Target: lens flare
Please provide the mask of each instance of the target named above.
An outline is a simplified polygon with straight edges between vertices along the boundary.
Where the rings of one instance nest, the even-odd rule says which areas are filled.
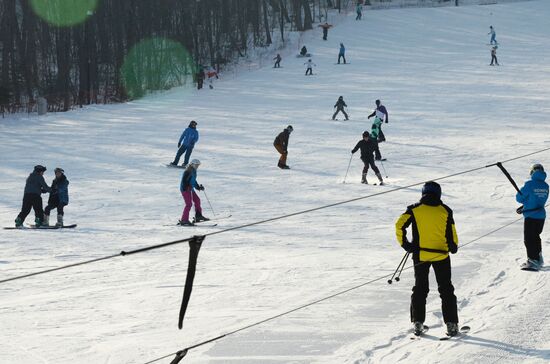
[[[85,22],[88,17],[92,15],[98,4],[99,0],[31,0],[30,3],[34,13],[45,21],[52,25],[60,27],[68,27]]]

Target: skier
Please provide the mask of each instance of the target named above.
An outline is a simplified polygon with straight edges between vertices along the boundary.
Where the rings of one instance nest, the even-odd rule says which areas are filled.
[[[495,63],[498,67],[499,65],[496,55],[496,51],[498,47],[496,45],[492,47],[491,52],[491,61],[490,66],[493,66],[494,64]]]
[[[201,66],[200,66],[196,75],[197,85],[197,89],[202,89],[203,87],[204,80],[206,76],[204,70],[205,69]]]
[[[274,68],[280,68],[280,63],[282,59],[283,58],[279,55],[281,54],[277,54],[275,58],[272,59],[275,60]]]
[[[64,206],[68,205],[69,201],[68,188],[69,182],[64,173],[63,169],[58,167],[54,169],[55,177],[51,185],[51,190],[47,205],[45,209],[44,219],[43,226],[49,226],[49,217],[51,209],[57,208],[57,222],[55,226],[62,227],[63,225],[64,210]]]
[[[396,223],[396,234],[398,242],[407,253],[412,253],[414,265],[415,283],[412,292],[410,309],[411,321],[414,326],[415,334],[419,335],[424,329],[426,299],[429,291],[429,282],[428,278],[430,265],[434,270],[442,303],[443,318],[447,328],[447,335],[454,336],[458,334],[458,324],[457,301],[451,279],[451,261],[448,253],[456,254],[458,241],[454,223],[452,210],[441,201],[441,186],[435,182],[426,182],[422,189],[422,197],[419,203],[408,206],[406,212],[400,216]],[[407,227],[412,224],[412,241],[407,240]]]
[[[189,125],[184,131],[181,135],[178,144],[178,150],[175,157],[174,161],[169,164],[175,166],[179,163],[179,161],[184,152],[185,154],[184,162],[182,166],[186,167],[188,163],[195,144],[199,139],[199,133],[196,129],[197,125],[196,121],[192,120]]]
[[[183,174],[180,185],[180,191],[184,200],[185,204],[181,219],[177,224],[184,226],[191,226],[195,224],[189,221],[189,213],[193,204],[195,207],[195,217],[194,222],[209,221],[210,219],[203,216],[202,214],[201,201],[194,189],[201,191],[205,189],[203,185],[198,183],[196,179],[197,177],[197,170],[200,165],[200,161],[196,159],[193,159]]]
[[[526,248],[528,260],[522,265],[522,269],[537,270],[543,266],[543,261],[541,241],[540,235],[543,229],[546,216],[546,212],[544,207],[547,201],[549,193],[549,185],[545,182],[546,174],[542,164],[534,164],[531,169],[530,174],[530,178],[516,195],[516,201],[523,204],[524,228],[524,243]]]
[[[489,31],[488,35],[491,35],[490,42],[491,46],[493,44],[498,44],[498,42],[496,40],[496,33],[492,25],[490,27],[490,33]]]
[[[309,73],[309,75],[313,75],[312,70],[315,65],[316,67],[316,64],[311,61],[313,60],[309,59],[308,61],[303,64],[306,66],[306,71],[305,75],[307,76]]]
[[[328,29],[332,27],[332,25],[326,22],[323,24],[318,25],[319,28],[320,26],[323,30],[323,40],[327,40],[328,33]]]
[[[19,228],[23,226],[24,221],[30,212],[31,208],[34,209],[35,215],[35,221],[36,227],[40,227],[44,220],[44,214],[41,193],[51,192],[51,188],[46,184],[43,175],[47,168],[41,165],[36,165],[34,168],[32,173],[27,178],[25,186],[21,212],[20,212],[15,220],[15,227]]]
[[[369,131],[364,131],[362,135],[363,139],[358,142],[351,152],[353,154],[359,149],[361,149],[361,160],[363,161],[364,165],[362,173],[362,178],[361,183],[368,184],[366,177],[370,166],[380,181],[380,185],[384,184],[382,177],[379,170],[375,164],[373,155],[374,149],[374,144],[373,140],[369,136]]]
[[[282,169],[290,169],[290,167],[286,164],[288,152],[288,147],[289,137],[294,128],[289,124],[275,139],[273,144],[276,150],[281,154],[280,158],[278,162],[278,167]]]
[[[345,48],[343,44],[344,43],[340,43],[340,46],[338,58],[338,64],[340,64],[340,59],[343,58],[343,63],[346,64],[345,53]]]
[[[206,74],[208,78],[209,88],[212,89],[213,89],[213,82],[214,78],[219,79],[218,72],[212,67],[208,67]]]
[[[339,96],[339,97],[334,107],[336,110],[332,117],[332,120],[336,120],[335,119],[337,115],[340,111],[344,114],[345,118],[345,120],[349,120],[348,115],[343,108],[348,106],[347,105],[343,99],[343,96]]]
[[[356,6],[356,11],[357,15],[355,20],[361,20],[362,18],[362,6],[361,2],[358,2]]]
[[[301,48],[300,52],[300,56],[305,57],[307,56],[307,49],[305,45]]]

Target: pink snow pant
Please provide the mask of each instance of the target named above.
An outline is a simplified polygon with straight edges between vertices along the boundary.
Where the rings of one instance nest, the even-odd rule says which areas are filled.
[[[195,210],[196,214],[202,214],[201,204],[201,200],[197,194],[194,190],[189,190],[191,191],[186,191],[182,193],[183,198],[185,202],[185,205],[182,216],[182,221],[189,221],[189,213],[191,209],[193,202],[195,206]]]

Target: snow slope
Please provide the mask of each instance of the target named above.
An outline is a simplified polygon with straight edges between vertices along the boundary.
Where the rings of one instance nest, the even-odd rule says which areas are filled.
[[[66,223],[78,222],[78,229],[58,231],[1,231],[0,277],[8,277],[203,233],[381,191],[384,187],[360,185],[361,162],[355,156],[347,183],[342,184],[351,149],[371,123],[365,119],[379,97],[389,109],[390,123],[382,126],[388,141],[381,146],[390,183],[399,187],[550,147],[549,72],[548,1],[536,1],[502,5],[428,9],[406,9],[365,12],[363,21],[355,23],[353,15],[329,32],[329,41],[322,42],[319,29],[303,37],[318,66],[313,77],[304,77],[303,59],[286,57],[279,71],[268,67],[218,82],[214,90],[176,90],[123,105],[94,106],[72,112],[41,117],[4,119],[0,122],[0,222],[10,226],[19,210],[24,181],[35,163],[48,165],[48,183],[55,165],[64,167],[70,181],[71,203],[66,210]],[[403,253],[394,238],[394,222],[407,205],[419,200],[419,189],[413,188],[362,201],[207,238],[200,253],[194,291],[183,330],[177,330],[177,318],[187,264],[188,249],[185,244],[0,285],[0,363],[142,363],[394,271]],[[454,281],[462,322],[472,325],[471,335],[457,341],[409,340],[408,304],[413,275],[405,270],[401,282],[388,286],[384,280],[194,350],[184,359],[184,363],[469,363],[543,363],[550,359],[547,271],[526,274],[517,268],[524,256],[521,222],[469,245],[452,257]],[[517,218],[513,188],[498,169],[492,168],[442,181],[445,202],[453,208],[462,245]],[[234,216],[211,230],[162,226],[177,221],[183,205],[178,190],[181,171],[164,167],[173,157],[179,134],[192,118],[198,121],[201,138],[192,155],[203,162],[198,174],[218,215],[230,211]],[[277,170],[273,139],[289,122],[295,127],[290,142],[289,171]],[[443,333],[437,290],[432,281],[427,320],[435,339]],[[533,161],[550,165],[549,152],[505,164],[512,175],[521,183]],[[501,67],[489,67],[488,25],[496,28]],[[340,94],[346,99],[352,121],[331,122],[332,106]],[[349,65],[334,65],[340,41],[346,43]],[[548,232],[544,232],[543,250],[548,251]],[[205,213],[212,214],[204,198]]]

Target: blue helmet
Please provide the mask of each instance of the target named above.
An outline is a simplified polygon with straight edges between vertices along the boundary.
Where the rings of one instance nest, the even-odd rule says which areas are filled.
[[[440,200],[442,194],[441,190],[441,186],[437,183],[433,181],[430,181],[425,183],[422,189],[422,196],[429,194],[430,194],[437,196]]]

